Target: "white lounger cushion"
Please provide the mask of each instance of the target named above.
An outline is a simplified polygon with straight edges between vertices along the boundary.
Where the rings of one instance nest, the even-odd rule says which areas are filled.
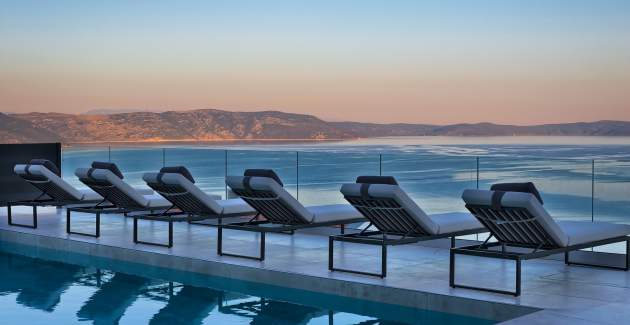
[[[526,208],[530,214],[536,218],[543,228],[553,239],[559,246],[564,247],[597,240],[611,238],[630,234],[630,226],[618,224],[598,222],[561,221],[557,222],[551,217],[537,199],[531,193],[510,192],[506,192],[501,201],[502,206],[507,207]],[[479,205],[491,205],[492,199],[493,191],[483,190],[465,190],[462,197],[466,204]]]
[[[168,207],[172,206],[172,203],[167,200],[160,195],[158,194],[153,194],[149,195],[143,195],[144,199],[148,202],[147,203],[146,207],[150,208],[153,207],[157,207],[161,208]]]
[[[604,222],[572,221],[558,221],[557,224],[568,237],[568,245],[574,245],[622,236],[627,236],[630,232],[630,225],[616,224]]]
[[[249,185],[253,190],[269,191],[278,197],[282,202],[305,220],[309,222],[314,222],[314,214],[308,210],[281,186],[273,179],[265,177],[251,177]],[[226,176],[226,184],[231,188],[235,190],[244,190],[245,188],[243,182],[245,177],[241,176]]]
[[[202,203],[209,209],[216,214],[235,214],[251,212],[255,214],[255,210],[240,198],[236,199],[222,200],[220,196],[208,194],[204,192],[197,186],[188,179],[182,175],[177,173],[164,173],[161,179],[162,183],[180,186]],[[143,181],[150,183],[157,183],[159,173],[147,173],[143,175]]]
[[[306,209],[313,214],[313,223],[323,223],[328,222],[350,220],[354,219],[363,218],[362,214],[352,206],[348,204],[334,204],[332,205],[308,206],[307,205]]]
[[[254,214],[256,213],[255,209],[248,204],[240,198],[235,198],[233,199],[222,200],[218,200],[215,202],[222,207],[224,214],[237,214],[250,213]]]
[[[161,197],[154,194],[144,195],[139,192],[110,171],[105,169],[94,169],[92,172],[90,177],[96,180],[105,181],[111,184],[126,195],[126,196],[134,201],[139,206],[148,208],[153,207],[169,207],[172,205],[168,201]],[[75,175],[80,178],[89,178],[88,176],[89,168],[80,168],[75,171]]]
[[[453,212],[451,213],[432,214],[428,216],[438,225],[438,235],[483,228],[483,226],[472,214],[465,212]]]
[[[37,176],[44,177],[78,201],[83,201],[102,200],[101,196],[93,191],[88,189],[78,190],[54,173],[42,165],[30,165],[29,169],[29,173]],[[23,164],[19,164],[14,167],[14,172],[19,175],[28,175],[25,168],[29,165]]]

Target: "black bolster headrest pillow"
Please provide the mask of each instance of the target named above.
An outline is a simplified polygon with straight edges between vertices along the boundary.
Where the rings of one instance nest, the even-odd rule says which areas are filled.
[[[356,178],[356,183],[369,184],[379,184],[394,185],[398,185],[398,184],[396,180],[393,176],[360,176]]]
[[[500,183],[492,185],[491,188],[492,191],[514,192],[529,193],[534,195],[541,205],[544,204],[541,195],[535,186],[532,182],[526,182],[524,183]]]
[[[249,177],[265,177],[270,178],[274,180],[281,186],[283,186],[283,183],[280,178],[273,170],[269,169],[248,169],[244,171],[244,176]]]
[[[122,173],[116,164],[108,162],[102,162],[94,161],[91,166],[95,169],[103,169],[111,171],[114,174],[120,178],[123,179],[124,177]]]
[[[190,182],[195,183],[195,181],[192,175],[188,169],[186,167],[182,166],[171,166],[169,167],[164,167],[160,169],[160,173],[174,173],[182,175],[184,177],[190,181]]]
[[[60,175],[60,171],[58,167],[51,161],[46,159],[33,159],[28,163],[31,165],[40,165],[57,175]]]

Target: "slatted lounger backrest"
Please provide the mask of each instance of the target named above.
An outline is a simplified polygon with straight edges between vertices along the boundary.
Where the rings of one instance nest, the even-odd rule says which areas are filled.
[[[376,228],[383,232],[388,234],[407,235],[425,235],[427,236],[437,234],[438,228],[436,224],[402,191],[398,185],[378,184],[367,184],[353,183],[343,185],[341,191],[345,199],[367,218]]]
[[[172,203],[177,208],[186,213],[196,215],[218,215],[222,213],[222,208],[210,197],[202,191],[188,178],[179,173],[163,172],[158,173],[146,173],[143,177],[147,185]]]
[[[19,164],[14,167],[14,172],[22,178],[40,190],[53,200],[60,202],[67,202],[78,201],[82,199],[83,195],[62,179],[56,174],[43,165],[39,164]]]
[[[105,200],[113,204],[119,208],[130,209],[141,209],[147,207],[148,201],[142,195],[138,194],[135,190],[116,175],[109,170],[92,168],[79,168],[74,172],[80,181],[102,196]]]
[[[468,209],[499,241],[509,245],[529,247],[548,248],[562,247],[568,245],[568,238],[542,207],[534,195],[527,193],[492,191],[476,190],[466,190],[462,196]]]
[[[310,224],[314,216],[287,192],[273,179],[268,177],[244,176],[227,176],[226,181],[227,185],[240,197],[268,220],[273,223],[291,225]]]

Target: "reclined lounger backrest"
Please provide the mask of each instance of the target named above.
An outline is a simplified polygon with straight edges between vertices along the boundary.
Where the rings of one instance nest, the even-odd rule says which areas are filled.
[[[469,189],[464,191],[462,198],[465,202],[467,208],[498,240],[507,244],[520,245],[530,247],[550,248],[565,247],[568,243],[568,237],[545,210],[535,195],[523,192],[507,192]]]
[[[240,197],[268,220],[273,223],[292,225],[307,224],[313,221],[313,214],[309,211],[282,187],[281,183],[277,182],[278,178],[273,171],[265,173],[257,172],[246,172],[244,176],[230,176],[226,177],[226,184]],[[253,174],[262,176],[247,176]]]
[[[59,171],[56,165],[48,160],[40,159],[32,159],[29,164],[19,164],[14,167],[14,172],[19,176],[43,192],[52,199],[59,202],[71,202],[83,200],[83,194],[77,190],[58,176]]]
[[[199,189],[194,183],[194,179],[188,170],[182,166],[175,167],[165,167],[161,169],[159,173],[147,173],[142,176],[147,185],[165,198],[182,211],[190,214],[201,215],[220,215],[223,211],[222,207],[216,203],[214,199]]]
[[[141,208],[146,208],[148,205],[148,200],[129,185],[122,180],[122,175],[116,165],[111,163],[106,163],[94,162],[91,168],[80,168],[75,171],[75,175],[85,184],[104,198],[111,203],[120,208],[132,209]]]
[[[428,235],[434,235],[438,233],[439,227],[398,185],[393,177],[365,176],[357,177],[357,183],[347,184],[342,185],[341,192],[346,200],[358,210],[377,228],[381,231],[389,234]]]

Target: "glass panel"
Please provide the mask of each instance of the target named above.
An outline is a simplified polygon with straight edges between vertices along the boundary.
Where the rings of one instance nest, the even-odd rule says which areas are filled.
[[[345,183],[354,183],[357,176],[366,175],[379,175],[379,154],[355,152],[351,151],[347,152],[339,152],[321,151],[319,152],[299,152],[299,200],[305,205],[317,205],[347,203],[344,199],[340,191],[341,185]]]
[[[162,148],[150,147],[111,147],[111,162],[115,163],[124,175],[124,179],[129,185],[142,188],[148,188],[148,187],[142,178],[145,173],[150,172],[157,172],[164,165],[164,152]]]
[[[75,170],[78,168],[90,168],[92,161],[109,161],[109,148],[106,146],[77,146],[75,147],[67,147],[62,149],[62,176],[66,182],[77,188],[87,188],[75,175]]]
[[[491,157],[481,157],[480,162],[480,188],[488,190],[493,183],[518,182],[533,182],[541,193],[545,208],[553,218],[564,220],[592,221],[592,162],[588,160],[537,158]]]
[[[630,224],[630,218],[628,214],[630,210],[630,161],[612,160],[596,160],[595,165],[594,202],[594,220],[597,222],[609,222]],[[625,243],[619,243],[596,248],[595,251],[600,251],[620,253],[625,253]]]
[[[191,173],[195,180],[195,184],[203,191],[210,194],[219,195],[225,199],[225,156],[225,150],[200,147],[183,148],[179,147],[175,148],[165,148],[165,162],[166,166],[185,166]]]
[[[458,157],[438,156],[428,153],[415,153],[391,152],[383,155],[382,170],[383,175],[390,175],[395,177],[401,186],[411,198],[413,198],[426,213],[430,214],[462,211],[466,211],[461,196],[463,190],[470,188],[476,188],[476,157]]]

